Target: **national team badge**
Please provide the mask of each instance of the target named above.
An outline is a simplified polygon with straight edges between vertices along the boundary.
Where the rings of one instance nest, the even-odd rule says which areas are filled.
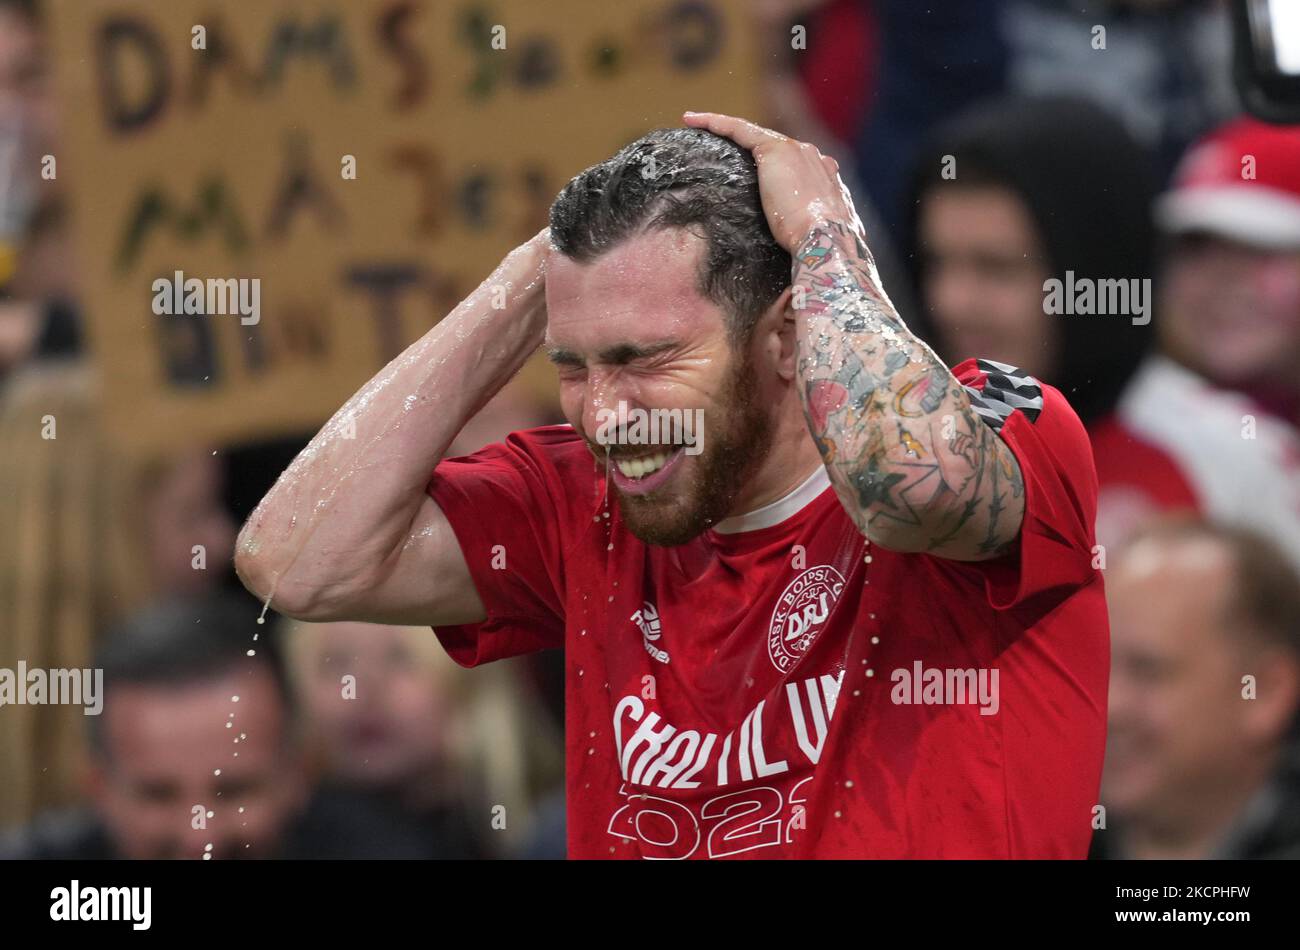
[[[806,569],[789,584],[778,600],[769,628],[768,645],[770,658],[778,670],[786,673],[805,654],[822,629],[845,585],[845,580],[836,569],[828,565]]]

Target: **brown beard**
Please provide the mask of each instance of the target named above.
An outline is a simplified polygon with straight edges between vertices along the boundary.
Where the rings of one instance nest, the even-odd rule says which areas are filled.
[[[697,456],[696,470],[685,485],[666,498],[631,496],[615,491],[623,521],[634,536],[647,544],[674,546],[688,542],[728,516],[744,484],[766,456],[772,442],[772,421],[760,400],[757,377],[752,359],[733,349],[731,367],[723,392],[706,415],[709,432],[705,450]]]

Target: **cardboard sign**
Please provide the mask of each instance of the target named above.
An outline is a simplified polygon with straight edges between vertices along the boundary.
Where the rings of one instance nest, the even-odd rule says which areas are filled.
[[[57,0],[48,11],[65,130],[56,172],[70,192],[89,340],[103,376],[107,415],[114,436],[133,449],[154,450],[288,434],[316,428],[365,380],[454,308],[510,250],[545,226],[549,204],[567,179],[654,127],[677,126],[684,108],[755,115],[759,85],[744,0],[441,0],[229,1]]]

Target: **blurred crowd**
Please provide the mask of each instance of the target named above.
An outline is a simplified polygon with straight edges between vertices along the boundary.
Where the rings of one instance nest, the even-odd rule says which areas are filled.
[[[1095,858],[1300,857],[1300,133],[1243,117],[1232,89],[1226,4],[1206,0],[753,0],[765,114],[752,118],[834,154],[861,213],[888,292],[903,317],[951,365],[971,355],[1015,365],[1062,390],[1092,436],[1099,486],[1096,562],[1105,572],[1113,648],[1108,749],[1093,849]],[[101,430],[98,368],[83,333],[85,307],[58,183],[39,180],[36,156],[56,152],[60,119],[39,3],[0,0],[0,668],[103,668],[107,699],[101,717],[58,706],[0,707],[0,857],[563,857],[563,662],[544,653],[469,672],[449,661],[427,629],[281,622],[249,599],[229,568],[236,529],[307,437],[143,459],[124,455]],[[517,429],[559,420],[554,401],[512,386],[491,402],[452,448],[464,455]],[[1049,283],[1124,290],[1122,308],[1048,308],[1044,294]],[[58,439],[42,437],[44,417],[57,419]],[[194,569],[194,545],[206,550],[206,568]]]

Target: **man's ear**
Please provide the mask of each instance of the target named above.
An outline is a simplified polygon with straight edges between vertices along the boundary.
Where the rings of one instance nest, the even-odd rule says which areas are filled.
[[[790,382],[796,376],[796,313],[792,308],[792,289],[787,287],[761,317],[759,327],[766,355],[780,377]]]
[[[1300,699],[1300,665],[1289,652],[1278,648],[1270,648],[1258,654],[1257,667],[1261,672],[1260,679],[1266,681],[1267,688],[1259,688],[1257,700],[1244,704],[1247,713],[1244,726],[1247,737],[1263,745],[1284,741],[1294,717],[1297,704]]]

